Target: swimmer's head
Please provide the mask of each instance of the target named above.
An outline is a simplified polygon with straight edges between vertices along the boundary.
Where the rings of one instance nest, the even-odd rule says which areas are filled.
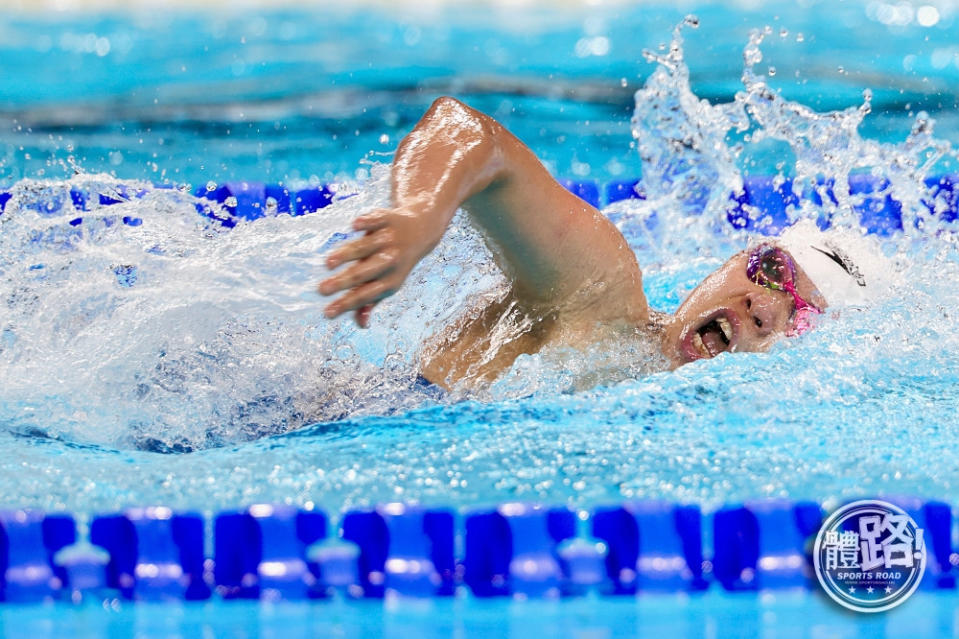
[[[826,301],[808,276],[785,249],[772,244],[766,244],[738,253],[701,282],[680,306],[666,327],[663,337],[665,354],[677,365],[712,357],[724,352],[767,350],[779,337],[804,331],[810,312],[816,313],[826,308]],[[794,269],[788,275],[788,283],[775,288],[765,277],[757,276],[756,262],[766,260],[770,272],[780,267],[777,258],[787,260],[785,268]]]
[[[666,327],[663,336],[663,351],[677,366],[698,359],[710,358],[727,351],[766,351],[778,338],[802,334],[816,323],[818,315],[830,305],[854,302],[864,289],[865,279],[846,254],[816,230],[802,226],[773,241],[759,243],[735,255],[698,285],[681,305]]]

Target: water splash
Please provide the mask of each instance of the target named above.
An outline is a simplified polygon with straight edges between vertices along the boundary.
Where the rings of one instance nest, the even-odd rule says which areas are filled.
[[[651,201],[660,201],[685,217],[705,210],[722,208],[728,201],[729,193],[742,190],[742,179],[734,164],[739,149],[727,146],[726,137],[729,130],[745,131],[748,120],[740,102],[712,105],[692,92],[689,82],[689,71],[683,59],[682,27],[698,28],[698,19],[690,15],[675,29],[666,55],[644,50],[645,59],[658,65],[644,85],[635,95],[636,107],[632,120],[632,129],[642,163],[645,189]],[[680,221],[680,232],[690,225],[702,226],[701,221]]]
[[[195,199],[186,193],[104,178],[78,177],[68,182],[18,182],[0,220],[0,279],[4,311],[0,327],[0,378],[4,379],[0,419],[10,429],[109,445],[178,452],[247,440],[349,415],[382,414],[422,404],[427,397],[412,387],[418,343],[439,323],[446,322],[471,283],[483,278],[466,271],[442,249],[412,275],[412,290],[421,279],[446,281],[453,310],[422,289],[386,302],[377,313],[377,328],[358,334],[346,321],[331,323],[322,317],[323,301],[313,288],[326,271],[322,261],[336,233],[348,227],[349,219],[386,201],[385,170],[378,177],[351,198],[341,200],[320,214],[296,218],[284,215],[241,223],[227,233],[215,221],[197,214]],[[70,191],[117,197],[117,192],[140,194],[121,203],[85,211],[75,209]],[[458,249],[472,251],[470,231],[458,224],[450,240]]]
[[[742,79],[745,90],[737,94],[735,101],[743,106],[756,125],[753,141],[757,143],[765,139],[779,140],[788,144],[795,159],[795,183],[798,189],[813,190],[821,203],[818,213],[830,216],[835,224],[846,227],[858,227],[858,219],[850,214],[868,198],[881,200],[888,195],[902,204],[903,225],[907,228],[919,225],[940,227],[943,207],[948,204],[940,199],[938,215],[924,203],[934,200],[936,193],[923,183],[939,161],[946,156],[957,157],[950,142],[934,138],[934,121],[924,111],[917,114],[912,130],[904,142],[895,145],[862,138],[857,130],[871,110],[872,91],[865,88],[863,104],[839,111],[818,113],[806,106],[782,98],[753,68],[762,60],[761,44],[772,29],[752,30],[744,53],[745,66]],[[855,194],[849,177],[864,172],[882,180],[878,189],[869,194]]]
[[[712,104],[696,96],[691,87],[683,49],[682,29],[698,27],[698,19],[689,15],[675,30],[664,55],[646,50],[646,59],[658,65],[642,88],[636,92],[632,129],[641,159],[647,203],[619,205],[613,212],[620,229],[637,239],[633,247],[647,255],[651,264],[668,264],[678,255],[721,255],[743,245],[748,235],[729,226],[730,194],[743,195],[743,172],[737,167],[745,149],[772,139],[787,145],[783,168],[771,183],[803,196],[787,208],[790,223],[804,219],[830,223],[834,228],[860,230],[860,214],[867,207],[885,206],[887,197],[899,203],[905,232],[897,235],[888,251],[944,230],[956,230],[954,192],[928,180],[942,158],[959,156],[950,143],[934,136],[934,120],[920,112],[906,141],[896,144],[862,138],[858,129],[871,110],[871,91],[865,89],[863,104],[843,110],[820,113],[801,103],[785,99],[754,68],[763,60],[762,43],[773,32],[770,27],[752,30],[743,52],[743,87],[729,103]],[[754,222],[766,213],[746,203],[742,207]],[[629,209],[628,215],[618,215],[620,207]]]

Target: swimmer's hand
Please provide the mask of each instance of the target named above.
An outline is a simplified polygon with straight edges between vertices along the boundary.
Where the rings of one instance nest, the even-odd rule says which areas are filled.
[[[352,310],[358,327],[365,328],[369,325],[370,315],[376,304],[397,292],[413,268],[439,241],[446,224],[431,233],[421,216],[406,206],[397,208],[376,210],[354,219],[353,230],[365,232],[363,236],[339,246],[327,256],[326,265],[332,270],[344,265],[348,266],[320,283],[318,289],[321,295],[330,296],[342,291],[347,291],[325,307],[324,315],[331,319]]]

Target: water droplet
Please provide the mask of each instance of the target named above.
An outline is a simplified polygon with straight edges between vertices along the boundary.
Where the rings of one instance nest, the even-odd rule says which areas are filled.
[[[788,30],[784,28],[782,28],[779,33],[780,37],[782,38],[786,38],[788,35]]]
[[[803,33],[799,32],[796,36],[796,41],[802,43],[800,42],[804,42],[805,38]]]
[[[772,66],[771,65],[768,69],[768,74],[771,78],[772,77],[776,75],[776,67]]]
[[[215,182],[211,181],[210,181],[206,184],[206,188],[207,192],[211,192],[215,190],[216,190],[217,186]]]

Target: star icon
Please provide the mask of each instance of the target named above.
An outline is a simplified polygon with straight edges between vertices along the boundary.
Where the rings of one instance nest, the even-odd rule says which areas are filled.
[[[854,586],[850,586],[849,589],[848,589],[851,594],[854,593],[855,593],[856,589]]]
[[[867,588],[867,593],[871,594],[874,592],[874,588],[870,586],[870,587]]]
[[[886,594],[890,594],[892,592],[892,588],[887,586],[885,589]]]

